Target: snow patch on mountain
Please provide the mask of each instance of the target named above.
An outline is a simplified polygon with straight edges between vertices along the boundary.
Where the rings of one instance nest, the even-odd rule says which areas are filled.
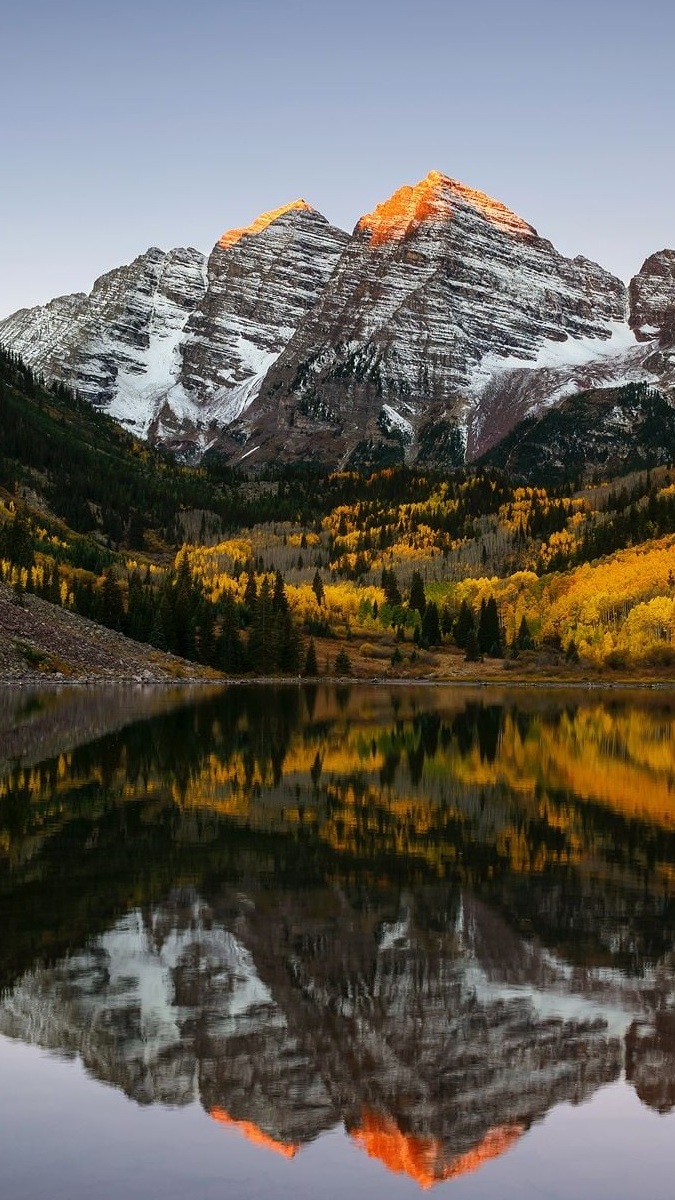
[[[541,342],[533,357],[525,353],[502,356],[494,352],[486,353],[473,372],[467,388],[470,393],[479,392],[500,373],[521,369],[539,370],[544,369],[556,370],[572,368],[603,362],[614,363],[622,356],[641,348],[633,332],[626,322],[612,321],[607,323],[607,337],[595,336],[567,337],[563,340],[547,339]]]

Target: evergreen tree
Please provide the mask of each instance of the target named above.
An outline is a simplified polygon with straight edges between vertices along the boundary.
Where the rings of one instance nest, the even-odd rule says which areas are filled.
[[[300,642],[298,633],[289,610],[276,617],[277,622],[276,639],[278,649],[276,667],[283,675],[294,675],[298,673],[300,662]]]
[[[249,624],[251,621],[255,610],[258,597],[258,591],[254,571],[250,568],[248,569],[243,601],[245,610],[245,618]]]
[[[107,627],[117,630],[121,630],[124,618],[124,601],[121,587],[112,568],[108,568],[104,573],[102,586],[98,598],[98,619]]]
[[[285,584],[281,572],[277,570],[275,576],[275,580],[272,598],[272,607],[276,613],[283,613],[288,612],[288,602],[285,590]]]
[[[318,666],[315,646],[313,639],[310,639],[307,649],[303,674],[305,677],[314,678],[318,676]]]
[[[173,584],[165,595],[171,613],[169,629],[164,626],[169,636],[170,649],[175,653],[190,660],[196,656],[196,629],[199,609],[202,598],[202,591],[200,586],[193,578],[187,554],[182,554],[179,560],[177,572]]]
[[[352,668],[350,659],[344,647],[339,650],[336,656],[334,663],[334,672],[337,677],[342,677],[351,675]]]
[[[393,569],[383,568],[381,578],[381,587],[385,594],[386,602],[393,607],[398,607],[402,604],[402,599],[396,575]]]
[[[478,644],[478,640],[475,628],[472,626],[467,635],[465,646],[465,660],[471,662],[481,661],[482,654]]]
[[[266,576],[263,580],[257,600],[249,637],[247,658],[249,670],[258,674],[273,674],[277,668],[278,654],[278,648],[273,643],[273,618],[272,599],[268,580]]]
[[[496,601],[493,596],[486,601],[484,598],[481,604],[477,634],[478,646],[482,654],[486,654],[492,657],[503,657],[503,644],[502,633]]]
[[[318,568],[315,572],[312,582],[312,586],[318,605],[322,606],[324,602],[324,588]]]
[[[520,624],[516,639],[516,644],[519,649],[534,649],[534,643],[526,617],[523,615]]]
[[[222,614],[221,627],[217,645],[217,665],[228,674],[237,674],[241,672],[243,665],[243,654],[239,628],[237,607],[232,597],[225,593],[221,599],[220,604]]]
[[[422,620],[421,639],[423,644],[429,647],[440,645],[442,641],[438,608],[435,602],[431,601],[426,606]]]
[[[410,590],[408,603],[410,610],[417,611],[423,618],[425,612],[426,604],[426,598],[424,584],[421,575],[418,571],[414,571],[411,578]]]
[[[163,651],[168,650],[168,642],[162,617],[162,612],[160,606],[156,606],[153,617],[148,639],[150,644],[156,648]]]
[[[217,644],[215,630],[215,614],[214,607],[208,600],[204,600],[199,611],[197,630],[197,648],[199,661],[207,665],[218,666]]]
[[[468,645],[468,640],[471,634],[475,634],[475,619],[472,609],[465,599],[463,600],[453,628],[453,636],[456,644],[459,648],[466,649]]]
[[[139,572],[134,570],[129,578],[128,585],[127,610],[124,626],[124,630],[129,637],[142,642],[148,641],[154,613],[154,598],[149,587],[143,584]],[[76,605],[81,613],[81,598],[76,594]]]
[[[442,608],[440,617],[442,634],[445,636],[449,636],[452,632],[454,627],[455,617],[453,612],[449,605],[444,604]]]
[[[31,568],[34,564],[33,537],[31,526],[27,511],[23,505],[17,509],[12,521],[3,531],[4,537],[0,545],[0,549],[13,564],[19,567]]]

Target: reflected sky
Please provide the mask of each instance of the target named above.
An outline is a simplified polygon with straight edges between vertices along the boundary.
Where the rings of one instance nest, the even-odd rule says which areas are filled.
[[[464,693],[438,689],[241,688],[206,694],[147,695],[147,704],[92,704],[86,730],[70,693],[0,704],[4,728],[20,734],[21,754],[0,779],[0,1144],[10,1200],[41,1194],[128,1196],[306,1194],[415,1194],[430,1187],[459,1196],[633,1196],[648,1170],[651,1196],[667,1195],[675,1102],[675,803],[675,707],[666,696]],[[68,749],[45,760],[39,750],[53,722]]]
[[[0,1115],[3,1155],[3,1195],[15,1200],[35,1200],[48,1194],[86,1200],[95,1194],[103,1200],[147,1200],[148,1194],[178,1200],[195,1191],[206,1200],[219,1200],[224,1195],[250,1198],[268,1195],[314,1200],[318,1191],[329,1200],[357,1194],[379,1197],[420,1196],[418,1187],[404,1175],[394,1175],[360,1153],[340,1128],[324,1135],[290,1162],[265,1154],[235,1132],[213,1125],[196,1106],[176,1111],[159,1107],[139,1109],[117,1091],[93,1087],[79,1064],[64,1062],[17,1043],[0,1038]],[[462,1177],[434,1192],[458,1200],[497,1197],[507,1200],[593,1196],[600,1200],[632,1200],[643,1193],[647,1171],[650,1200],[670,1200],[672,1193],[672,1124],[642,1106],[630,1090],[618,1083],[600,1090],[583,1106],[560,1105],[504,1158],[485,1165],[479,1173]]]

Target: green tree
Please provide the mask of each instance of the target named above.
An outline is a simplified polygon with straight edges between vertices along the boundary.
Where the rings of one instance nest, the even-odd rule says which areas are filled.
[[[408,605],[410,609],[419,612],[420,616],[423,617],[426,609],[426,598],[424,585],[421,574],[417,570],[412,573]]]
[[[526,617],[523,615],[516,638],[516,642],[518,649],[534,649],[534,643]]]
[[[334,672],[337,677],[350,676],[352,672],[351,661],[346,651],[343,646],[336,655],[334,663]]]
[[[465,599],[463,600],[453,627],[453,635],[455,643],[459,648],[466,649],[468,644],[468,640],[472,632],[475,636],[475,619],[472,609]]]
[[[495,597],[490,597],[486,602],[485,598],[481,603],[477,634],[478,645],[482,654],[486,654],[491,657],[503,657],[503,642],[501,626]]]
[[[318,674],[318,666],[315,645],[313,639],[310,639],[307,649],[303,673],[304,677],[315,678]]]
[[[99,599],[99,619],[101,623],[115,630],[121,630],[124,618],[124,600],[121,586],[116,578],[112,568],[108,568],[104,573]]]
[[[479,646],[476,632],[473,626],[468,633],[465,645],[465,660],[471,662],[480,661],[483,657]]]
[[[426,646],[436,646],[440,645],[442,640],[438,608],[435,602],[430,601],[426,606],[422,620],[421,636],[422,644]]]
[[[34,564],[33,541],[33,535],[27,511],[24,506],[20,506],[17,510],[8,528],[4,532],[4,552],[9,560],[17,566],[31,568]]]
[[[383,568],[381,578],[381,585],[385,595],[386,603],[395,608],[401,605],[402,599],[396,575],[393,569]]]
[[[228,674],[237,674],[241,672],[243,665],[243,656],[242,645],[239,630],[239,624],[237,607],[231,596],[225,592],[220,602],[221,614],[221,626],[217,646],[217,658],[218,666]]]
[[[274,617],[269,582],[266,576],[263,580],[257,600],[249,637],[247,658],[249,670],[259,674],[273,674],[278,668],[278,648],[274,640]]]
[[[318,605],[322,606],[324,602],[324,588],[318,568],[315,572],[312,582],[312,586]]]

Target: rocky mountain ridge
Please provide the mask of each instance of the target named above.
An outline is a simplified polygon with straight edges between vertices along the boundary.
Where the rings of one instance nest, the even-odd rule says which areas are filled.
[[[0,340],[46,376],[63,379],[132,430],[190,457],[209,449],[253,469],[266,462],[313,460],[327,466],[374,465],[403,460],[444,467],[481,456],[524,417],[537,416],[579,390],[645,381],[667,391],[675,387],[675,250],[653,254],[628,286],[587,258],[565,258],[528,223],[497,201],[436,171],[416,185],[402,188],[358,222],[350,238],[300,199],[264,214],[247,227],[223,234],[207,260],[196,250],[151,251],[97,281],[90,296],[66,296],[0,321]]]

